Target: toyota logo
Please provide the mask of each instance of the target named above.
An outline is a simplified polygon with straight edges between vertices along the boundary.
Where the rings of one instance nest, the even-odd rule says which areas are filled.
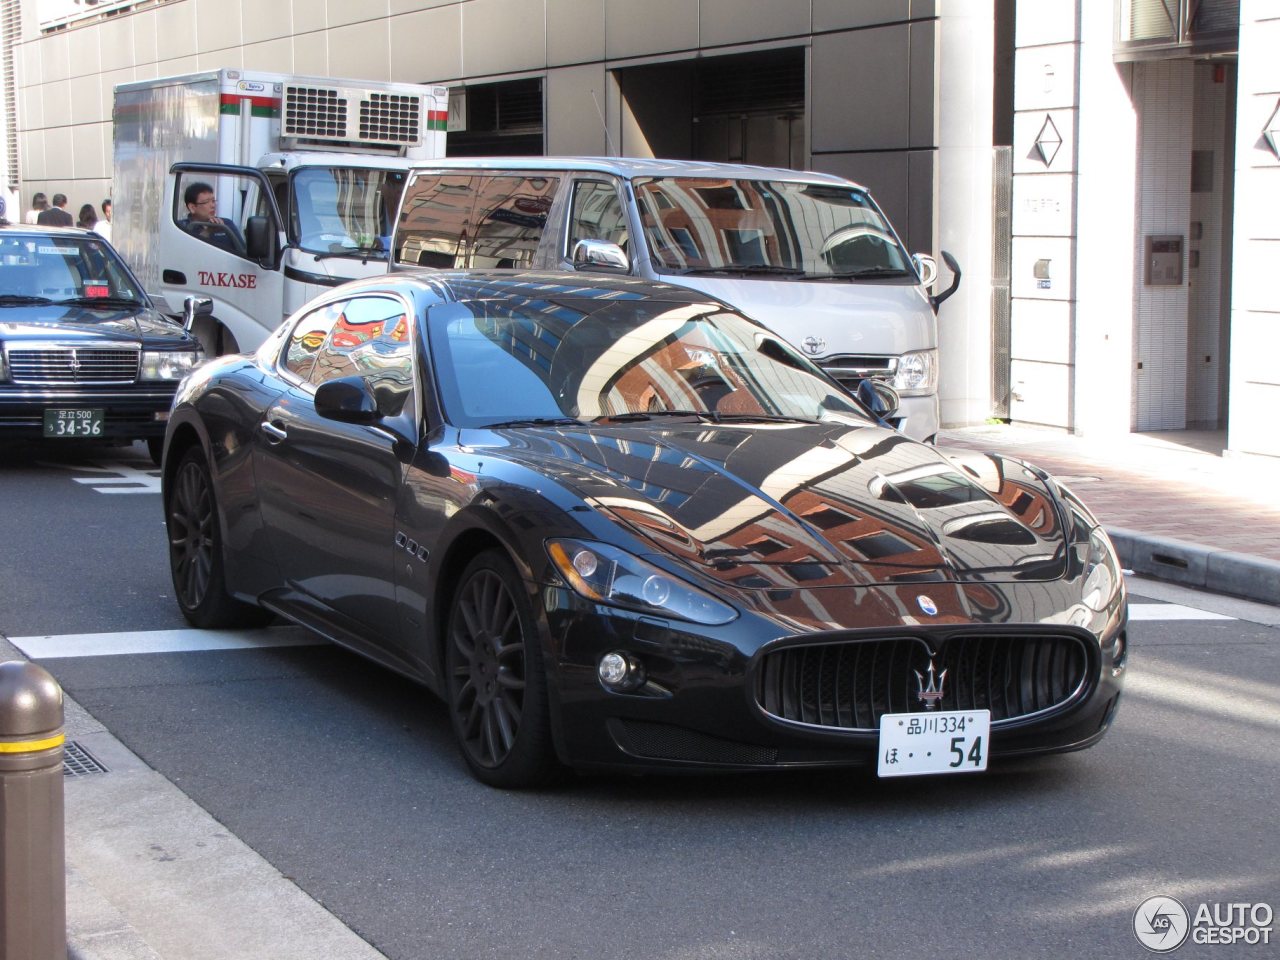
[[[818,337],[811,336],[806,338],[802,341],[802,346],[806,353],[815,356],[820,354],[825,351],[826,345],[825,340]]]

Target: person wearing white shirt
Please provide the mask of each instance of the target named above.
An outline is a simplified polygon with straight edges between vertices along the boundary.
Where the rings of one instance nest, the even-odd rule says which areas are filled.
[[[110,198],[102,200],[101,208],[103,216],[97,221],[93,229],[110,242],[112,238],[112,225],[111,221],[112,211],[112,202]]]

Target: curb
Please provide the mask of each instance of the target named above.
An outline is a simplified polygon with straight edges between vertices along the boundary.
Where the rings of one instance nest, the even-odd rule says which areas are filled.
[[[1106,526],[1106,530],[1116,548],[1123,565],[1136,573],[1157,579],[1266,604],[1280,603],[1280,562],[1256,556],[1218,549],[1176,539],[1145,534],[1123,528]]]

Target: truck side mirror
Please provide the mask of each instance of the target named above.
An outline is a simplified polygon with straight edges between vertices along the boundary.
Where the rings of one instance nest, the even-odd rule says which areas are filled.
[[[274,268],[279,257],[278,234],[273,228],[269,216],[252,216],[247,219],[245,232],[246,236],[247,257],[263,265]]]

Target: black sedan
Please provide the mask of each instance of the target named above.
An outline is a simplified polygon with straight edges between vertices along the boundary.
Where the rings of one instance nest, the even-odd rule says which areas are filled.
[[[178,382],[203,359],[197,341],[178,324],[160,314],[117,254],[103,238],[90,231],[0,224],[0,439],[147,441],[153,457],[159,464],[167,418]]]
[[[198,627],[229,627],[281,615],[423,683],[446,700],[464,759],[477,778],[499,787],[538,784],[562,767],[635,770],[874,765],[881,776],[977,772],[1001,757],[1085,748],[1101,739],[1115,715],[1125,667],[1126,595],[1114,551],[1097,522],[1073,495],[1035,467],[997,457],[952,458],[887,429],[834,381],[770,331],[696,292],[631,279],[510,273],[394,275],[339,287],[299,311],[254,354],[212,360],[183,381],[168,429],[163,491],[173,577],[183,614]]]

